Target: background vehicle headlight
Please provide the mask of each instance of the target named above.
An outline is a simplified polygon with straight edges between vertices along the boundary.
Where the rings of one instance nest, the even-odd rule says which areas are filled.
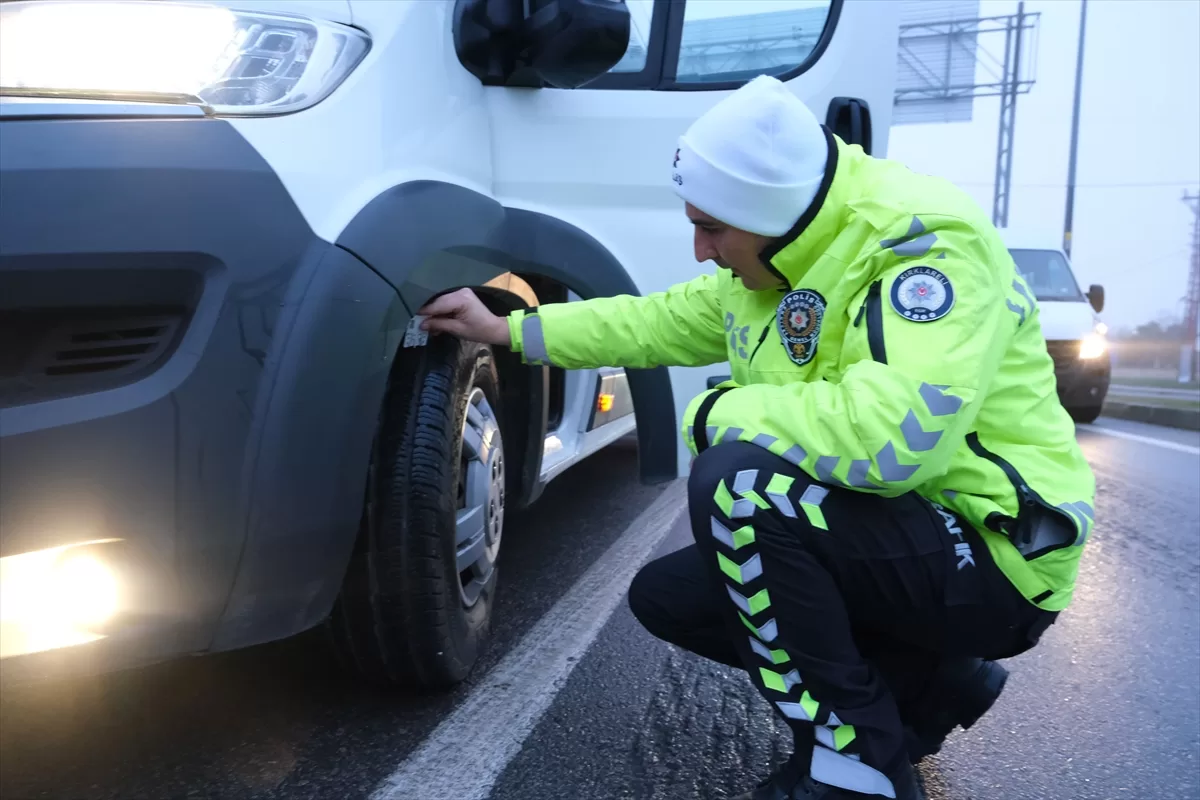
[[[369,39],[361,31],[339,24],[296,16],[235,11],[223,7],[162,2],[90,0],[83,2],[21,2],[0,4],[0,94],[185,102],[202,102],[218,115],[252,115],[290,113],[312,106],[330,94],[362,59],[369,47]]]
[[[1099,357],[1105,353],[1107,349],[1107,343],[1105,338],[1097,333],[1092,333],[1083,338],[1080,345],[1079,359],[1094,359]]]

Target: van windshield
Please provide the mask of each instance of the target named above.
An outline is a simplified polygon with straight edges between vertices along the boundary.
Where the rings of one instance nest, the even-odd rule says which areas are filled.
[[[1039,301],[1085,301],[1066,260],[1062,254],[1053,250],[1012,249],[1010,252],[1019,270]]]

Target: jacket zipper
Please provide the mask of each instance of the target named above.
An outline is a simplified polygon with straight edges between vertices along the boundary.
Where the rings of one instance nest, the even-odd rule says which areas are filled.
[[[772,325],[769,321],[765,326],[752,353],[747,361],[747,368],[749,368],[755,356],[767,337]],[[786,293],[787,289],[782,287],[780,290],[781,295]]]
[[[870,285],[866,299],[855,318],[854,327],[859,327],[865,314],[867,326],[867,333],[870,352],[873,360],[882,364],[887,364],[886,348],[884,340],[881,298],[882,280],[877,280]]]
[[[1037,504],[1029,487],[1012,464],[1002,457],[986,449],[979,440],[977,432],[971,432],[966,436],[966,441],[971,450],[977,455],[997,465],[1005,474],[1012,485],[1020,506],[1018,513],[1018,519],[1028,510]]]
[[[768,324],[763,330],[753,351],[747,361],[747,367],[749,367],[758,351],[764,342],[770,330],[770,324]]]
[[[1046,503],[1026,482],[1012,464],[1002,457],[984,447],[979,440],[977,432],[970,432],[966,438],[967,444],[975,454],[997,465],[1005,474],[1012,485],[1019,504],[1017,518],[1013,518],[993,513],[985,523],[989,528],[1008,536],[1019,549],[1031,542],[1034,522],[1032,516],[1039,506],[1047,511],[1065,518],[1062,511]],[[1067,520],[1073,530],[1075,526],[1074,520]],[[1028,560],[1029,556],[1022,551],[1022,555]]]

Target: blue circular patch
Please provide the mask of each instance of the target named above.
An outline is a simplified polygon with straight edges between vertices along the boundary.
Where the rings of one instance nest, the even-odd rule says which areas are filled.
[[[917,322],[927,322],[939,319],[947,315],[954,305],[955,295],[951,282],[941,271],[928,266],[916,266],[904,271],[893,281],[890,293],[892,306],[896,312],[907,319]]]
[[[783,297],[777,308],[777,327],[784,347],[790,359],[799,366],[809,363],[815,356],[826,304],[825,299],[818,292],[806,289],[791,291]]]

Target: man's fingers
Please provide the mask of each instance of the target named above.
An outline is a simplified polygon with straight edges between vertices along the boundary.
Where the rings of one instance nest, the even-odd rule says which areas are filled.
[[[421,327],[425,330],[433,332],[444,333],[459,335],[464,332],[465,326],[462,321],[457,318],[452,316],[434,317],[431,316],[423,322]]]
[[[507,323],[490,312],[471,289],[461,289],[431,301],[417,311],[418,315],[426,317],[421,325],[422,329],[429,332],[450,334],[466,340],[494,343],[508,342]],[[504,328],[503,335],[496,332],[496,322]]]
[[[460,314],[467,309],[470,301],[476,299],[471,289],[462,289],[442,295],[431,301],[416,312],[424,316],[444,316],[448,314]]]
[[[463,303],[462,298],[457,296],[457,292],[449,295],[444,295],[435,299],[418,310],[419,315],[432,317],[443,316],[454,313],[462,309]]]

